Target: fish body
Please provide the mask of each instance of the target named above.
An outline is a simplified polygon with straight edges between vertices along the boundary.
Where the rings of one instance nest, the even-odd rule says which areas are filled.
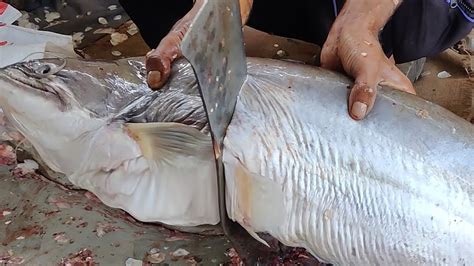
[[[374,109],[364,121],[354,121],[348,116],[346,103],[350,81],[344,76],[320,69],[276,60],[248,58],[249,77],[241,92],[224,144],[223,157],[226,173],[228,215],[259,240],[258,233],[268,233],[286,245],[304,247],[323,262],[339,265],[468,265],[474,261],[474,138],[474,126],[442,108],[406,93],[385,89],[380,90]],[[173,76],[164,89],[156,92],[149,91],[144,81],[143,65],[132,59],[113,62],[68,60],[65,68],[54,73],[32,77],[32,73],[42,73],[45,64],[60,65],[50,60],[33,61],[5,68],[0,75],[0,106],[8,117],[35,147],[47,164],[55,170],[66,174],[74,184],[93,192],[108,205],[125,210],[140,220],[188,226],[218,223],[214,157],[205,114],[192,70],[186,62],[178,61],[173,67]]]
[[[474,163],[474,131],[472,125],[438,106],[401,92],[382,89],[372,113],[363,121],[353,121],[347,114],[346,103],[349,81],[321,69],[285,64],[272,64],[250,66],[250,80],[242,90],[231,125],[227,132],[224,157],[229,195],[229,215],[252,232],[267,232],[289,246],[304,246],[322,261],[342,265],[468,265],[474,261]]]

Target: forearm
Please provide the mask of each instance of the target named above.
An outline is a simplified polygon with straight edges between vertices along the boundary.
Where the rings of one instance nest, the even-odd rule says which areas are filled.
[[[192,22],[192,21],[204,3],[204,0],[194,0],[194,4],[190,11],[182,18],[177,22],[174,25],[170,31],[171,32],[177,33],[181,41],[182,39],[189,28]]]
[[[194,0],[194,4],[191,10],[181,19],[172,27],[171,32],[176,32],[181,40],[189,28],[194,18],[198,12],[201,8],[205,1],[206,0]],[[253,0],[239,0],[240,6],[240,11],[242,19],[242,23],[244,26],[247,21],[253,4]]]
[[[165,40],[168,42],[172,41],[174,43],[180,43],[184,37],[190,26],[193,20],[205,2],[205,0],[194,0],[194,4],[190,11],[182,18],[177,22],[174,25],[170,31],[171,34],[167,35],[170,40]],[[245,24],[248,18],[254,0],[239,0],[242,20],[242,24]],[[175,46],[175,49],[172,50],[173,57],[181,57],[181,52],[178,46]]]
[[[372,32],[377,32],[381,30],[385,25],[403,1],[404,0],[347,0],[341,12],[340,16],[350,20],[356,21],[363,24],[362,26],[368,27]]]

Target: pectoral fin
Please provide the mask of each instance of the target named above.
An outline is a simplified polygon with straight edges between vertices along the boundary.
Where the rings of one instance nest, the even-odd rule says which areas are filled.
[[[188,156],[196,156],[200,157],[212,152],[212,141],[210,136],[206,135],[198,130],[189,126],[177,123],[126,123],[125,127],[131,137],[137,141],[143,153],[143,156],[148,159],[158,161],[168,161],[173,160],[177,157]]]

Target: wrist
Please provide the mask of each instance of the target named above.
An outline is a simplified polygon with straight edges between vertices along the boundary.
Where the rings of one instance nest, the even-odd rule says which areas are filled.
[[[170,31],[170,32],[174,32],[178,34],[180,37],[180,39],[182,39],[189,28],[192,22],[192,21],[199,11],[203,5],[204,4],[204,0],[193,0],[194,3],[192,8],[191,9],[187,14],[174,24]]]
[[[253,5],[253,0],[239,0],[240,6],[240,11],[241,15],[242,25],[243,27],[247,22]]]

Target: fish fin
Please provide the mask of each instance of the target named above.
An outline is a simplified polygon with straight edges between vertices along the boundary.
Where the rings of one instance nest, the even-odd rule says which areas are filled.
[[[288,216],[285,211],[284,200],[284,195],[281,187],[269,178],[250,170],[241,157],[232,151],[228,150],[223,159],[226,166],[227,184],[229,195],[229,199],[228,210],[230,219],[240,224],[247,232],[251,237],[269,248],[269,244],[259,236],[257,232],[264,232],[273,235],[278,232],[282,219]],[[271,202],[273,208],[268,208],[268,202]],[[259,230],[264,228],[264,231]]]
[[[253,211],[255,197],[254,192],[255,187],[254,178],[256,176],[249,171],[238,157],[233,157],[233,163],[227,164],[229,167],[228,172],[233,173],[231,183],[231,191],[238,193],[233,195],[235,203],[235,205],[231,207],[231,212],[230,218],[237,222],[246,230],[249,235],[259,242],[268,247],[270,247],[268,243],[259,236],[253,227],[252,223],[253,222]]]
[[[253,230],[252,229],[242,225],[242,226],[250,235],[251,236],[256,240],[269,248],[270,248],[270,245],[264,240]]]
[[[177,157],[186,156],[202,156],[212,149],[212,142],[211,137],[190,126],[177,123],[163,123],[126,123],[125,127],[131,137],[137,141],[143,153],[144,157],[150,160],[161,161],[168,161],[173,160]]]

